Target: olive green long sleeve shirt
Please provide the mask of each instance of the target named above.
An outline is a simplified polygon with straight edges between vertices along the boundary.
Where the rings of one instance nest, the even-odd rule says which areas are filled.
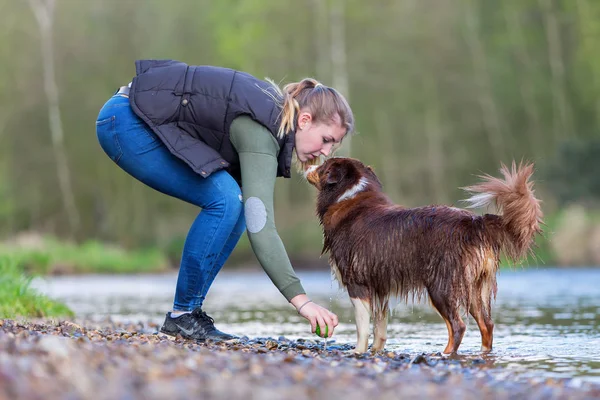
[[[242,189],[247,232],[252,248],[261,265],[274,284],[289,302],[295,295],[306,294],[300,282],[294,271],[284,246],[277,232],[274,219],[274,190],[277,174],[279,146],[276,140],[267,128],[253,120],[248,116],[241,116],[234,120],[230,128],[230,139],[239,155],[242,179]]]

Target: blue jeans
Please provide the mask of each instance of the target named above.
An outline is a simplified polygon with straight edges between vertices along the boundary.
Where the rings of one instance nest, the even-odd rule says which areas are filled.
[[[101,146],[106,153],[119,167],[138,180],[156,190],[203,208],[190,228],[185,242],[180,267],[174,301],[174,311],[189,311],[201,306],[213,281],[238,242],[245,229],[245,221],[240,187],[228,172],[220,170],[205,178],[197,174],[184,162],[172,154],[150,128],[131,109],[128,98],[121,95],[115,95],[101,108],[96,124],[97,136]]]

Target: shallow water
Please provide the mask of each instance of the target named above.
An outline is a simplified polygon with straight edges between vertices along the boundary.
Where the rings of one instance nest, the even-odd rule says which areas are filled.
[[[540,379],[574,377],[600,384],[600,269],[533,269],[527,270],[502,271],[498,278],[498,296],[493,308],[495,326],[494,349],[484,360],[483,368],[489,368],[496,374],[518,379]],[[165,312],[171,308],[176,278],[175,274],[162,275],[122,276],[73,276],[55,277],[34,281],[33,285],[43,292],[68,304],[81,319],[101,320],[109,317],[116,321],[136,321],[162,323]],[[306,321],[299,317],[262,272],[223,271],[218,277],[205,303],[204,309],[215,318],[218,329],[242,336],[261,337],[314,338]],[[447,327],[426,302],[397,305],[389,323],[387,350],[413,354],[442,352],[447,340]],[[331,278],[329,272],[299,273],[305,289],[315,301],[337,313],[341,321],[333,338],[336,344],[355,343],[355,330],[352,307],[347,296]],[[469,316],[465,337],[459,350],[460,358],[480,358],[480,336],[476,323]]]

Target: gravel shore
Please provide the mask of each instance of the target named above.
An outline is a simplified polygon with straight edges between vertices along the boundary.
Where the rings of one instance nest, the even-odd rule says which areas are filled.
[[[600,386],[576,379],[533,381],[516,380],[497,370],[490,361],[483,358],[443,358],[438,354],[416,356],[391,352],[377,354],[353,355],[351,345],[331,345],[324,351],[323,341],[301,340],[292,341],[285,338],[244,338],[228,342],[196,343],[156,333],[158,326],[138,324],[98,323],[42,320],[28,321],[0,320],[0,399],[184,399],[191,398],[214,399],[325,399],[338,398],[347,400],[415,398],[456,399],[583,399],[600,398]]]

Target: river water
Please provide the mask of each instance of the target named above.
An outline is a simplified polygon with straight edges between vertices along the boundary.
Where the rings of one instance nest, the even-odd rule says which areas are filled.
[[[495,324],[494,349],[489,356],[484,357],[486,366],[497,374],[518,379],[540,379],[573,377],[600,384],[600,269],[532,269],[503,271],[498,276],[498,296],[492,310]],[[66,303],[81,320],[106,320],[160,324],[171,307],[177,274],[118,276],[94,275],[53,277],[35,280],[32,285],[43,293]],[[321,340],[311,334],[309,325],[282,297],[265,274],[259,271],[224,271],[216,279],[203,308],[215,319],[217,328],[229,333],[249,337],[300,338]],[[443,351],[447,340],[447,330],[442,320],[426,302],[420,303],[398,304],[389,322],[387,350],[417,355],[423,353],[432,354]],[[346,293],[340,290],[327,271],[298,273],[310,297],[339,315],[340,323],[333,338],[336,344],[355,343],[355,327],[352,307]],[[465,337],[459,350],[460,357],[480,358],[480,335],[474,320],[469,316]]]

